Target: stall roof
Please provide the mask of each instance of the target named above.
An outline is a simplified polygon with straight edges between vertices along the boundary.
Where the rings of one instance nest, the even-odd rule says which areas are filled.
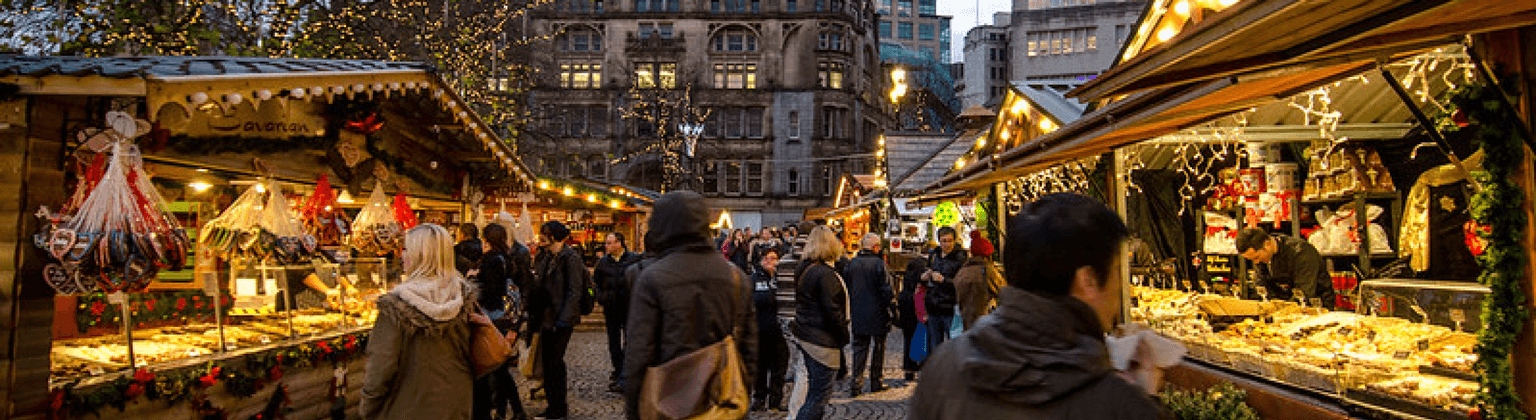
[[[887,165],[890,179],[898,181],[891,183],[899,188],[900,180],[920,168],[936,154],[956,140],[956,135],[952,133],[906,132],[887,132],[885,136]]]
[[[1345,63],[1369,63],[1381,55],[1420,49],[1426,46],[1456,42],[1461,35],[1501,30],[1536,23],[1536,2],[1503,0],[1343,0],[1321,1],[1299,0],[1242,0],[1219,12],[1210,12],[1209,18],[1188,23],[1150,19],[1143,21],[1136,35],[1141,39],[1163,30],[1179,32],[1164,42],[1141,51],[1131,51],[1132,56],[1070,93],[1093,101],[1139,91],[1240,75],[1269,77],[1298,72],[1316,72]],[[1158,16],[1168,7],[1167,0],[1149,2],[1147,16]]]
[[[1082,116],[1086,110],[1086,106],[1083,102],[1066,97],[1066,93],[1080,84],[1076,81],[1060,81],[1044,80],[1042,81],[1020,81],[1012,82],[1013,88],[1020,93],[1034,105],[1040,107],[1042,111],[1062,121],[1072,121]]]
[[[58,95],[146,97],[148,118],[152,121],[179,114],[187,116],[206,108],[222,108],[227,112],[242,103],[279,102],[361,97],[371,98],[415,92],[429,93],[456,127],[461,128],[466,143],[480,143],[489,157],[508,169],[525,185],[531,187],[535,178],[510,148],[429,65],[418,63],[356,60],[199,56],[93,57],[0,55],[0,84],[17,85],[19,95]]]
[[[896,172],[894,165],[892,175],[898,175],[892,183],[892,191],[898,194],[917,192],[941,178],[953,168],[953,162],[967,152],[978,138],[987,135],[988,129],[971,129],[949,137],[943,145],[937,148],[931,149],[922,154],[921,161],[905,172]]]
[[[1332,109],[1340,113],[1338,136],[1360,139],[1400,138],[1411,126],[1412,116],[1382,79],[1373,62],[1339,64],[1330,67],[1266,78],[1228,77],[1131,93],[1121,100],[1112,102],[1053,132],[1030,140],[1001,154],[982,159],[925,187],[926,197],[950,195],[1043,169],[1059,162],[1100,154],[1131,143],[1161,138],[1177,140],[1183,130],[1205,123],[1233,125],[1220,119],[1240,112],[1245,120],[1244,141],[1299,141],[1320,138],[1316,117],[1308,117],[1295,109],[1291,99],[1319,88],[1328,89]],[[1386,68],[1400,79],[1413,70],[1407,63],[1446,55],[1459,54],[1459,47],[1452,45],[1416,54],[1402,53]],[[1342,83],[1343,79],[1358,80],[1352,83]]]
[[[207,56],[151,56],[90,58],[69,56],[28,56],[5,54],[0,56],[0,76],[18,75],[36,77],[56,75],[71,76],[97,76],[113,78],[169,78],[191,76],[236,75],[262,75],[279,74],[402,70],[431,71],[432,67],[422,63],[367,60],[348,60]]]

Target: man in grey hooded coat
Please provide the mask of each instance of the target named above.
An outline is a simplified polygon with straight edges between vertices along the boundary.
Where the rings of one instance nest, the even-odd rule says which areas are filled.
[[[714,247],[708,234],[709,212],[703,196],[691,191],[674,191],[661,196],[656,202],[645,239],[646,249],[656,253],[657,259],[644,265],[633,286],[625,341],[626,345],[624,367],[626,412],[630,419],[639,419],[639,399],[647,368],[658,365],[733,336],[745,369],[738,374],[746,375],[756,371],[756,322],[749,279]]]

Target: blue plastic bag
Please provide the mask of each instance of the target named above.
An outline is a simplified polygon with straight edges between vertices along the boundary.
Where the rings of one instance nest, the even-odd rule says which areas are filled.
[[[922,362],[928,354],[927,328],[926,323],[918,323],[911,342],[909,346],[909,358],[917,362]]]

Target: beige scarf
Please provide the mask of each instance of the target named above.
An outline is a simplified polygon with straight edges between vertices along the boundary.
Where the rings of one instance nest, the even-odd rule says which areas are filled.
[[[406,281],[395,287],[394,292],[402,299],[429,317],[437,321],[446,321],[452,319],[459,314],[462,307],[465,303],[464,294],[464,280],[455,274],[450,276],[428,277],[407,277]]]

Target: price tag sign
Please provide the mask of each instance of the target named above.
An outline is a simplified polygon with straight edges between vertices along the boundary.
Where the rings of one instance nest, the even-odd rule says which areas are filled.
[[[109,303],[114,304],[120,305],[125,303],[126,299],[126,293],[119,291],[108,294],[107,298]]]
[[[1319,298],[1313,298],[1309,300],[1311,305],[1314,307],[1322,307],[1322,300]]]
[[[93,376],[97,376],[104,375],[105,371],[102,367],[98,366],[91,366],[86,370]]]
[[[1451,320],[1457,323],[1461,323],[1466,321],[1466,315],[1464,310],[1460,309],[1451,309],[1449,312]]]
[[[259,341],[263,344],[270,344],[271,340],[268,336],[262,335],[263,336],[259,336]]]
[[[218,297],[220,288],[219,285],[217,273],[210,272],[208,273],[201,273],[203,290],[205,296],[214,297]]]
[[[1412,354],[1408,351],[1401,351],[1394,353],[1393,357],[1400,360],[1405,359],[1406,359]]]

